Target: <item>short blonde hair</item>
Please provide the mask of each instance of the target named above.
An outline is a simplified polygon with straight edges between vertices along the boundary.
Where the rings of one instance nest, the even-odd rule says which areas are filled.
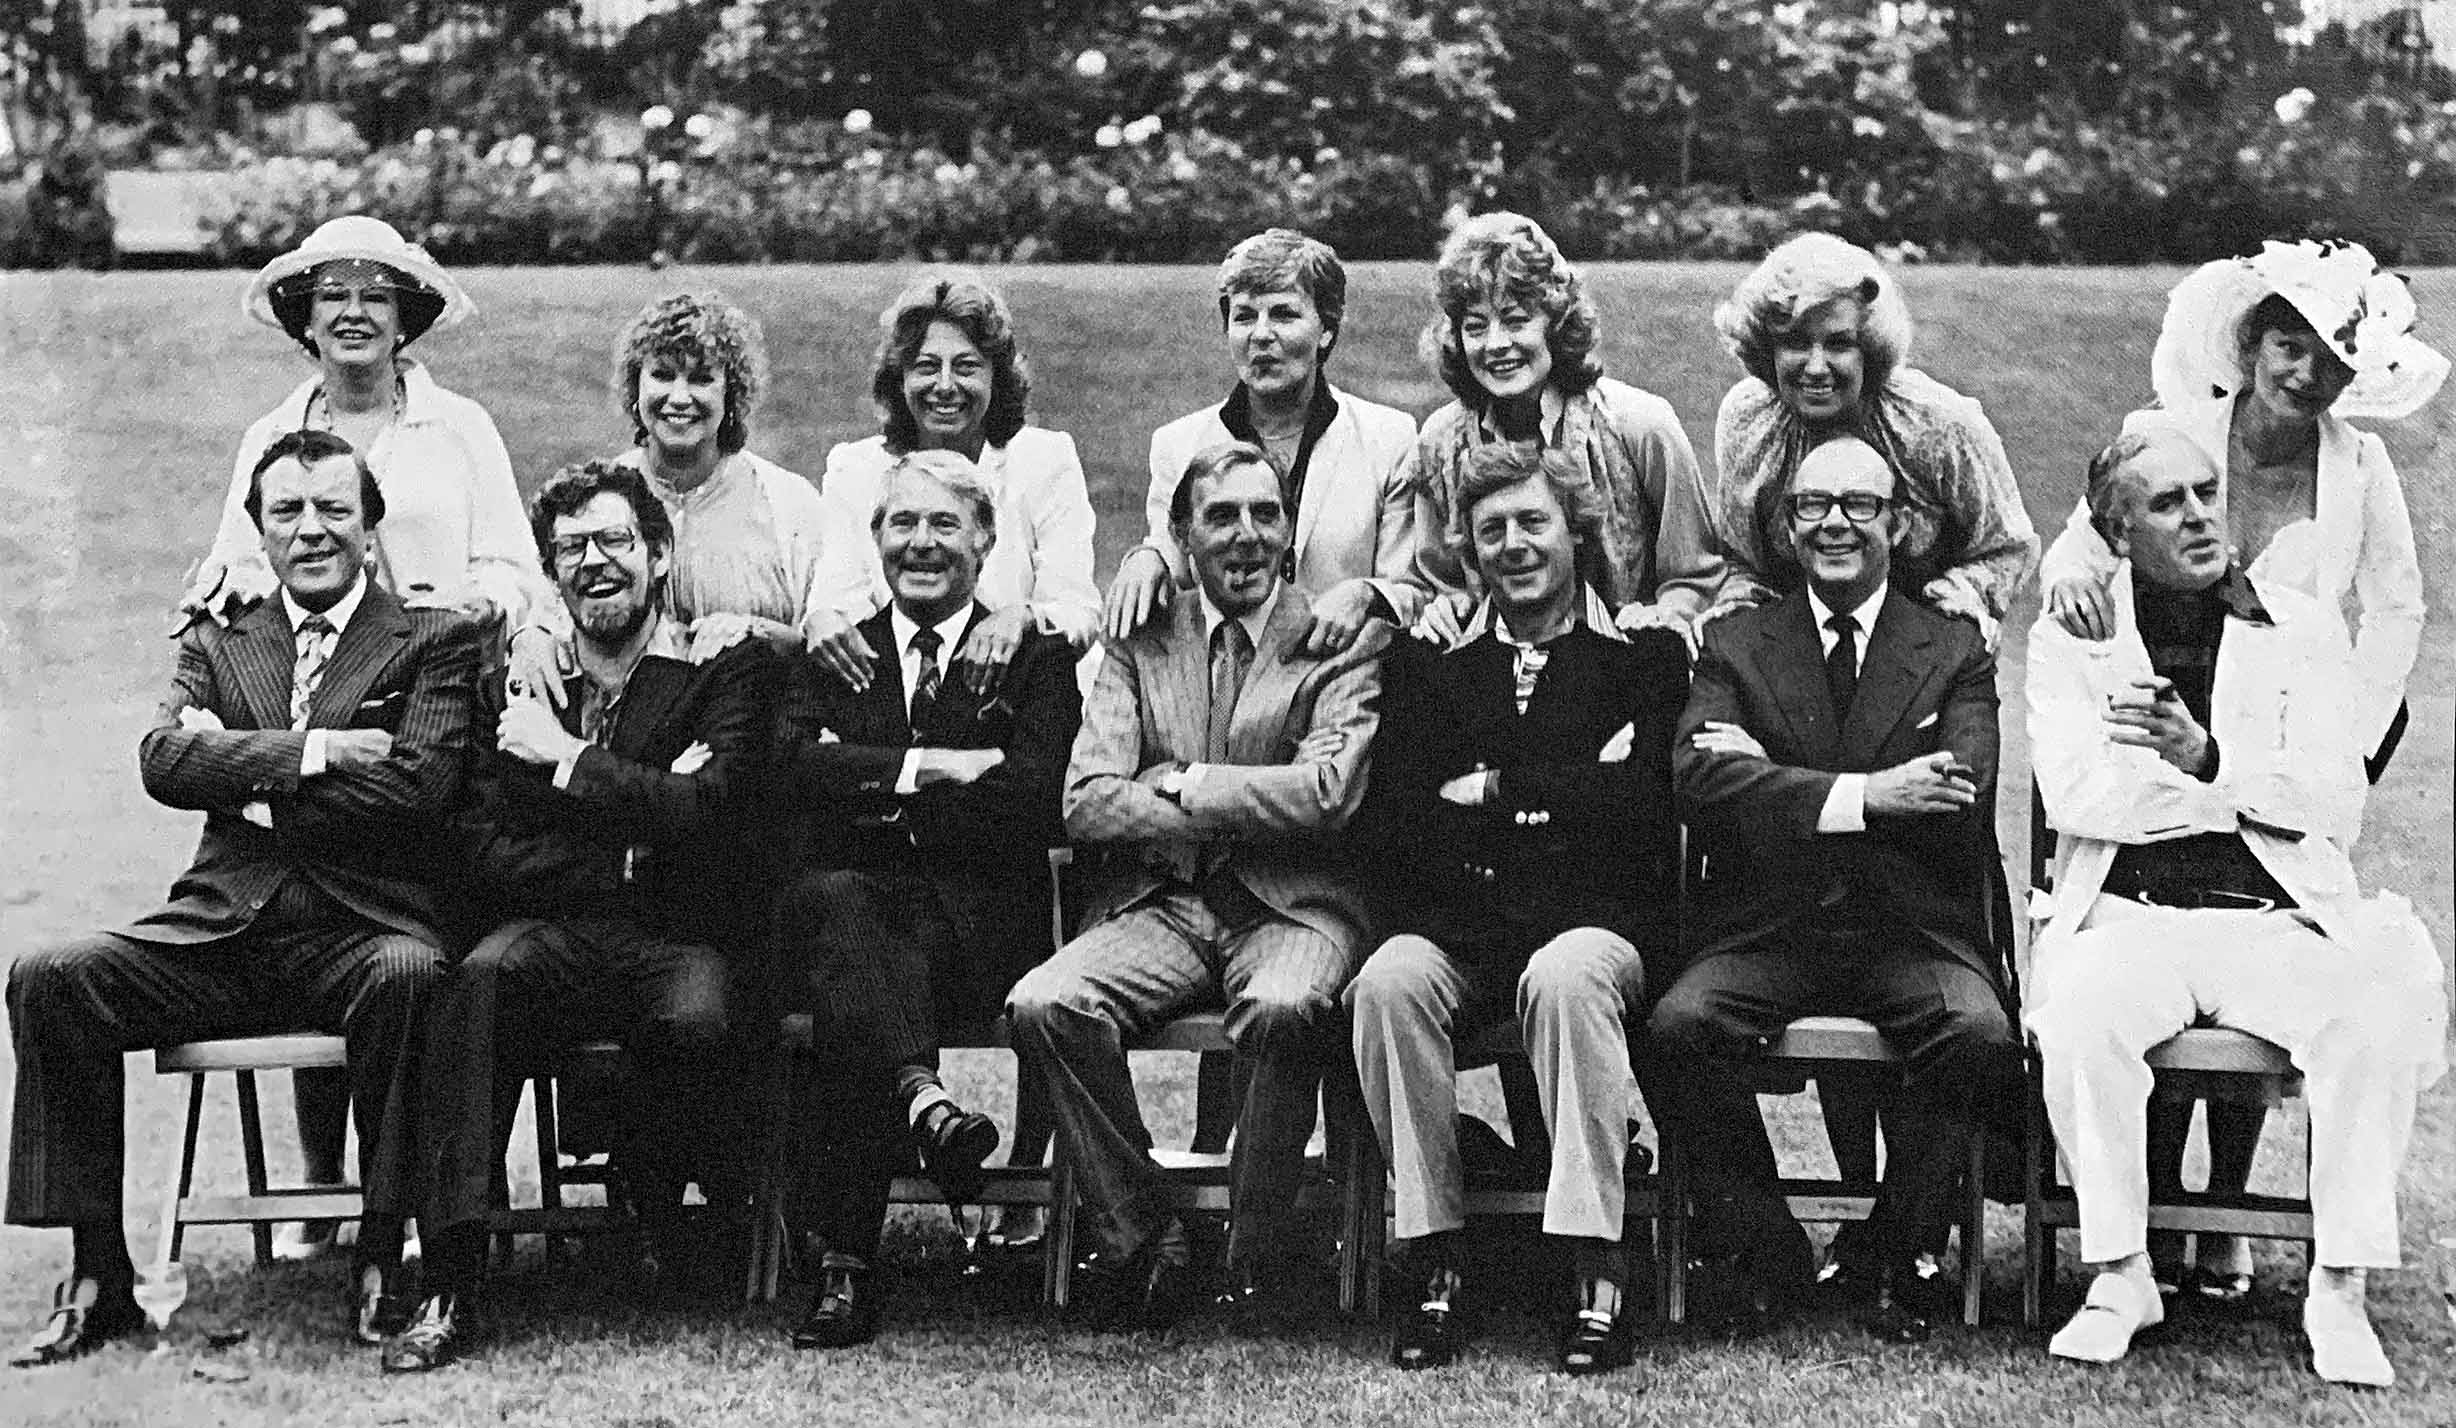
[[[1780,338],[1816,310],[1842,298],[1861,304],[1860,346],[1866,363],[1862,400],[1887,381],[1894,369],[1907,359],[1912,333],[1912,323],[1898,284],[1872,252],[1830,233],[1801,233],[1774,248],[1714,311],[1715,324],[1729,350],[1749,373],[1770,386],[1774,385],[1774,352]]]

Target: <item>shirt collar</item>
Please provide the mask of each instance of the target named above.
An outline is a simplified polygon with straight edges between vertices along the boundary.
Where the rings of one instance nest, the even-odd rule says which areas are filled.
[[[1282,580],[1274,583],[1271,594],[1256,607],[1239,618],[1256,650],[1261,648],[1263,634],[1288,584]],[[1206,643],[1220,624],[1228,617],[1216,607],[1208,595],[1197,586],[1203,617]]]
[[[1580,581],[1578,606],[1573,610],[1569,628],[1574,629],[1581,625],[1608,638],[1625,642],[1626,637],[1618,628],[1608,607],[1592,586]],[[1520,648],[1530,647],[1511,636],[1506,625],[1499,617],[1494,599],[1488,594],[1477,606],[1451,648],[1462,648],[1488,634],[1505,644]]]
[[[362,570],[358,579],[334,605],[321,613],[324,619],[331,624],[336,635],[345,629],[362,603],[369,585],[369,576]],[[299,604],[288,588],[280,586],[280,598],[294,636],[305,619],[312,613]]]
[[[1863,639],[1872,633],[1874,625],[1889,591],[1889,580],[1880,582],[1873,594],[1859,606],[1848,612],[1855,620],[1858,633]],[[1804,587],[1810,604],[1815,625],[1821,631],[1825,630],[1828,622],[1835,613],[1816,593],[1814,586],[1810,584]]]
[[[650,618],[655,621],[648,639],[626,672],[622,683],[609,690],[598,686],[584,664],[574,678],[580,687],[598,687],[601,695],[609,699],[618,699],[641,664],[652,658],[662,658],[684,663],[689,663],[687,628],[679,621],[652,607]]]
[[[972,613],[971,605],[968,601],[946,620],[938,623],[935,627],[941,639],[941,664],[953,659],[952,652],[958,647]],[[895,643],[895,655],[900,660],[910,652],[913,637],[922,627],[898,606],[890,602],[891,629]]]
[[[1261,445],[1251,414],[1251,394],[1240,380],[1222,404],[1219,416],[1222,425],[1235,439]],[[1330,426],[1339,411],[1337,394],[1317,367],[1314,390],[1308,409],[1305,430],[1305,441],[1308,446]]]

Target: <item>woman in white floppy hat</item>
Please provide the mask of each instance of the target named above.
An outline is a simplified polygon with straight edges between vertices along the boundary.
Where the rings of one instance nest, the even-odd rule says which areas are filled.
[[[296,248],[269,261],[248,286],[241,308],[252,319],[283,332],[302,347],[317,369],[244,433],[214,543],[180,604],[183,611],[220,618],[271,593],[273,584],[243,500],[255,458],[277,435],[306,426],[334,431],[364,454],[387,498],[387,515],[376,556],[378,575],[408,602],[453,606],[478,616],[517,619],[536,600],[549,600],[504,444],[491,418],[478,403],[445,389],[402,350],[428,331],[456,325],[473,311],[469,298],[427,253],[380,219],[354,214],[325,222]]]
[[[557,603],[542,574],[503,440],[483,407],[438,385],[421,364],[400,354],[417,337],[466,318],[473,306],[459,285],[420,247],[377,218],[355,215],[328,220],[292,251],[270,260],[251,282],[241,304],[248,317],[288,334],[314,362],[317,370],[248,428],[238,445],[232,479],[213,544],[180,602],[180,623],[200,615],[221,621],[272,593],[275,586],[244,499],[258,455],[283,433],[310,427],[337,432],[364,456],[386,497],[386,517],[370,558],[378,578],[410,604],[441,605],[516,624],[534,602]],[[340,1183],[346,1135],[347,1080],[336,1072],[297,1073],[298,1118],[308,1181]],[[274,1248],[283,1259],[310,1259],[333,1245],[333,1225],[285,1225]]]
[[[2361,686],[2356,705],[2373,780],[2380,776],[2405,723],[2404,692],[2424,622],[2423,581],[2401,485],[2382,440],[2347,419],[2401,420],[2429,402],[2449,372],[2449,360],[2414,337],[2418,311],[2403,278],[2380,269],[2366,247],[2341,240],[2266,243],[2259,254],[2206,263],[2174,287],[2151,361],[2158,406],[2127,415],[2124,430],[2177,429],[2205,450],[2222,472],[2236,555],[2254,581],[2293,589],[2341,610],[2352,595],[2361,612],[2353,643]],[[2075,637],[2109,637],[2116,621],[2107,586],[2118,560],[2090,525],[2084,501],[2043,559],[2041,572],[2048,612]],[[2246,1239],[2203,1234],[2190,1269],[2182,1268],[2180,1235],[2151,1237],[2160,1280],[2224,1303],[2241,1299],[2250,1289],[2252,1260]],[[2266,1113],[2264,1107],[2209,1103],[2210,1191],[2242,1191]],[[2152,1108],[2150,1161],[2153,1176],[2178,1178],[2191,1104],[2161,1102]]]

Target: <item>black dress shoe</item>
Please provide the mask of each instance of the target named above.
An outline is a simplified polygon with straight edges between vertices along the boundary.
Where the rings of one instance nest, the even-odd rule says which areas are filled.
[[[1000,1134],[996,1125],[989,1117],[944,1102],[914,1129],[924,1171],[938,1184],[941,1192],[951,1204],[970,1204],[977,1200],[984,1183],[983,1166],[999,1146]]]
[[[1599,1374],[1627,1366],[1632,1358],[1631,1335],[1626,1314],[1608,1314],[1599,1310],[1583,1309],[1573,1312],[1563,1326],[1556,1360],[1562,1371],[1573,1376]]]
[[[820,1289],[805,1317],[792,1329],[791,1342],[797,1349],[840,1349],[866,1343],[876,1336],[879,1320],[878,1297],[869,1271],[844,1267],[829,1267],[823,1271]]]
[[[1687,1268],[1688,1322],[1706,1331],[1747,1336],[1776,1329],[1793,1318],[1809,1294],[1810,1286],[1803,1278],[1768,1273],[1745,1252],[1689,1261]]]
[[[133,1336],[146,1322],[127,1284],[106,1286],[94,1278],[73,1276],[55,1288],[53,1309],[42,1327],[7,1360],[11,1367],[35,1367],[65,1362],[84,1355],[112,1341]]]
[[[1817,1272],[1810,1294],[1818,1309],[1828,1312],[1852,1312],[1862,1310],[1873,1304],[1879,1295],[1882,1277],[1870,1263],[1854,1259],[1829,1259]]]
[[[1959,1290],[1931,1256],[1922,1255],[1905,1265],[1896,1266],[1879,1276],[1876,1297],[1860,1321],[1872,1336],[1888,1342],[1910,1344],[1925,1342],[1931,1337],[1934,1323],[1948,1312]]]
[[[381,1265],[362,1261],[353,1271],[350,1286],[352,1332],[357,1341],[369,1345],[382,1345],[408,1328],[420,1304],[411,1291],[409,1273],[402,1264]]]
[[[1467,1337],[1467,1320],[1457,1301],[1457,1290],[1453,1285],[1446,1295],[1432,1292],[1414,1308],[1400,1312],[1394,1325],[1389,1358],[1395,1368],[1412,1371],[1442,1368],[1454,1362]],[[1441,1286],[1428,1286],[1436,1292]]]
[[[1158,1331],[1170,1327],[1182,1317],[1193,1295],[1191,1264],[1164,1248],[1165,1235],[1153,1235],[1133,1254],[1118,1262],[1104,1256],[1079,1266],[1078,1288],[1069,1307],[1068,1318],[1081,1327],[1100,1332]]]
[[[383,1373],[424,1373],[456,1362],[465,1346],[467,1327],[459,1296],[445,1293],[428,1296],[419,1304],[405,1327],[384,1341],[379,1366]]]

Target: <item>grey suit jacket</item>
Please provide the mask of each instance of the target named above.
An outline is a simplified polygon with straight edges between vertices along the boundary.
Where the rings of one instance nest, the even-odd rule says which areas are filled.
[[[1077,843],[1124,845],[1097,876],[1087,908],[1094,921],[1128,910],[1193,866],[1205,844],[1232,844],[1228,867],[1274,911],[1353,947],[1363,941],[1368,925],[1363,892],[1335,837],[1362,801],[1380,694],[1378,659],[1388,631],[1376,622],[1341,656],[1310,658],[1300,648],[1310,609],[1300,590],[1284,586],[1242,685],[1230,729],[1227,762],[1210,765],[1180,805],[1156,791],[1157,776],[1177,766],[1203,762],[1209,711],[1209,660],[1199,592],[1181,592],[1167,612],[1128,639],[1108,644],[1067,769],[1064,803],[1067,831]],[[1343,733],[1341,750],[1327,762],[1293,762],[1298,742],[1317,729]]]

